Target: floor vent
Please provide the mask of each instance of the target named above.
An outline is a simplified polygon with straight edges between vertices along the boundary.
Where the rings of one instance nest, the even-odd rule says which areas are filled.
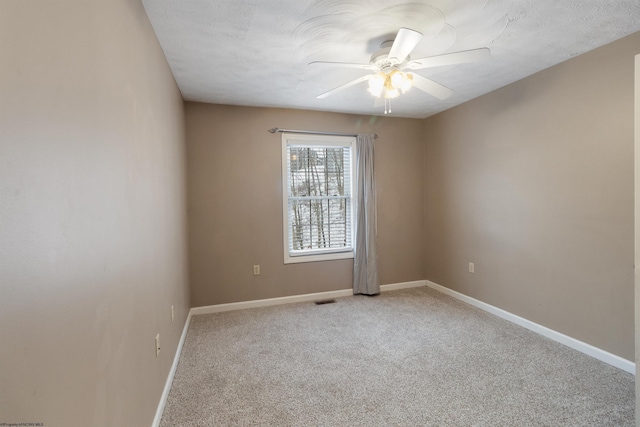
[[[337,301],[334,299],[328,299],[324,300],[321,300],[313,302],[317,305],[321,305],[334,303]]]

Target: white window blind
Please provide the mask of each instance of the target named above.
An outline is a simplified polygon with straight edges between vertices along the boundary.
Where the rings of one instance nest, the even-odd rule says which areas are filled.
[[[285,262],[301,262],[352,257],[353,215],[352,182],[354,138],[346,137],[307,135],[285,135],[283,137],[283,193],[286,199],[283,207],[285,212],[283,224],[285,228]]]

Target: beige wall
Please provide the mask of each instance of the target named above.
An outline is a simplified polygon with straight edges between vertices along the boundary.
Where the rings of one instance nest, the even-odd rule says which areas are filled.
[[[425,126],[427,142],[425,146],[425,266],[427,279],[481,300],[630,360],[634,360],[633,230],[634,225],[633,104],[634,55],[640,51],[640,32],[612,44],[566,62],[428,119]],[[468,262],[475,262],[475,275],[468,272]]]
[[[44,1],[2,0],[0,8],[0,423],[40,422],[47,426],[148,426],[152,422],[188,311],[186,247],[184,124],[182,100],[142,6],[138,0]],[[160,332],[162,349],[159,359],[155,357],[154,336]],[[171,324],[170,305],[176,306],[176,321]]]
[[[386,284],[423,279],[422,152],[422,121],[279,109],[239,107],[186,103],[188,154],[190,270],[193,306],[200,306],[351,288],[353,261],[347,260],[283,265],[281,165],[281,136],[266,131],[274,127],[356,133],[376,132],[379,136],[376,145],[376,176],[378,188],[378,223],[379,269],[381,283]],[[253,276],[253,264],[261,264],[261,276]]]

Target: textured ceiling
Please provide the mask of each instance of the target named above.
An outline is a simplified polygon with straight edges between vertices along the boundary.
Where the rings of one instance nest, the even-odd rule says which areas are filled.
[[[393,100],[393,116],[423,118],[450,108],[551,66],[640,30],[640,0],[433,0],[408,2],[387,0],[143,0],[147,12],[183,96],[186,100],[222,104],[277,107],[382,115],[384,110],[366,90],[366,81],[323,99],[316,99],[317,95],[369,73],[365,70],[308,64],[313,61],[329,61],[366,63],[383,41],[393,39],[401,26],[419,31],[425,35],[410,55],[415,58],[484,47],[491,48],[492,58],[483,62],[418,70],[418,73],[452,89],[455,93],[443,102],[415,88]]]

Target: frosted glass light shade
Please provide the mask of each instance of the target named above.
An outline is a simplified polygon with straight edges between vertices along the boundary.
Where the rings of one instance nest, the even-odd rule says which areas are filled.
[[[379,73],[369,78],[369,86],[368,91],[376,97],[380,96],[385,85],[386,77],[383,73]]]
[[[404,94],[405,93],[412,87],[413,80],[413,76],[412,75],[407,73],[408,74],[404,74],[404,77],[401,88],[400,88]]]
[[[390,76],[391,87],[395,89],[400,89],[403,85],[405,79],[404,77],[404,73],[401,72],[397,70],[394,70],[390,73],[389,78]]]

